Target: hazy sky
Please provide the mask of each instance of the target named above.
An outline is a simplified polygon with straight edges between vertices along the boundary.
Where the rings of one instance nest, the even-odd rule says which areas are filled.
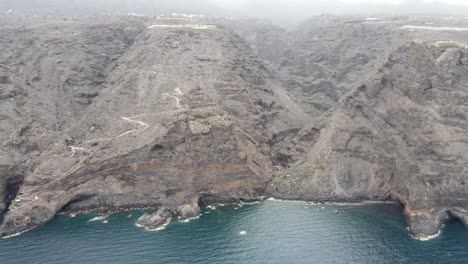
[[[363,2],[384,3],[395,3],[397,4],[403,2],[403,0],[339,0],[342,2],[350,2],[354,3],[359,2]],[[424,0],[424,2],[440,2],[452,4],[468,4],[466,0]]]
[[[0,14],[12,9],[15,14],[31,15],[86,16],[105,14],[116,14],[139,13],[147,15],[169,14],[175,12],[202,14],[220,16],[227,16],[237,18],[258,18],[275,22],[281,24],[292,24],[300,22],[315,15],[325,14],[395,15],[408,14],[413,15],[417,14],[432,15],[455,15],[468,16],[468,0],[0,0]]]
[[[348,3],[367,3],[388,4],[399,4],[405,1],[403,0],[340,0],[341,2]],[[255,2],[255,0],[211,0],[214,2],[223,6],[229,7],[233,7],[240,6],[246,4],[250,2]],[[427,2],[439,2],[451,4],[461,4],[468,5],[468,0],[421,0]],[[273,2],[297,2],[297,0],[291,0],[287,1],[283,0],[270,0]],[[331,0],[310,0],[310,2],[320,2],[325,3]]]
[[[365,14],[370,15],[377,14],[391,14],[395,15],[402,14],[427,14],[456,15],[468,15],[468,0],[208,0],[218,6],[227,10],[235,11],[239,14],[250,17],[254,17],[261,18],[283,23],[296,22],[303,20],[311,16],[323,13],[334,14]]]

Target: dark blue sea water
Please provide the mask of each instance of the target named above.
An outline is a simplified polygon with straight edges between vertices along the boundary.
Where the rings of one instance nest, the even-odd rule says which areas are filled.
[[[142,263],[243,263],[247,264],[272,263],[418,263],[468,263],[468,229],[458,222],[448,223],[439,237],[426,242],[417,241],[410,236],[400,207],[392,204],[342,205],[313,205],[300,202],[285,202],[268,201],[239,208],[235,206],[220,207],[216,210],[206,209],[201,217],[188,223],[174,222],[164,230],[153,233],[132,226],[141,212],[115,214],[110,216],[107,224],[98,221],[88,222],[94,215],[79,215],[74,218],[59,216],[42,228],[16,237],[0,241],[0,263],[11,264],[23,264],[42,263],[46,264],[99,263],[119,264]]]

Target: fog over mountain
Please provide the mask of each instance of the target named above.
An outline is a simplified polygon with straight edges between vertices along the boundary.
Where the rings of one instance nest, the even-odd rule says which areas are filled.
[[[58,15],[75,16],[113,15],[118,14],[136,13],[148,15],[154,15],[178,12],[204,14],[214,16],[224,16],[256,18],[269,20],[279,23],[295,23],[311,16],[325,13],[330,14],[384,14],[393,15],[398,14],[405,15],[412,14],[443,15],[463,15],[468,14],[468,3],[461,0],[427,1],[429,0],[408,0],[404,1],[392,0],[317,0],[313,1],[301,0],[280,1],[276,0],[255,0],[251,1],[243,0],[234,1],[229,0],[107,0],[1,0],[0,4],[0,11],[4,13],[12,12],[23,15],[54,16]]]

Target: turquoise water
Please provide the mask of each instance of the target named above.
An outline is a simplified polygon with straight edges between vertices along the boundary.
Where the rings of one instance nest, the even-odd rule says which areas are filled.
[[[41,228],[10,239],[0,240],[0,263],[16,264],[35,263],[47,264],[98,263],[126,264],[133,263],[243,263],[247,264],[268,263],[468,263],[468,229],[458,222],[450,222],[438,238],[425,242],[417,241],[410,237],[400,206],[389,204],[345,205],[312,205],[299,202],[284,202],[268,201],[239,208],[235,206],[219,207],[215,210],[206,209],[201,217],[188,223],[174,222],[164,230],[153,233],[147,232],[132,225],[141,213],[120,213],[109,216],[107,225],[99,221],[87,222],[96,215],[80,215],[73,217],[58,216],[52,222]]]

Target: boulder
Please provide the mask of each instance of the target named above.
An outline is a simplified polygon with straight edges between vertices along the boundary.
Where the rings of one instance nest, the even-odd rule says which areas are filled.
[[[170,222],[172,218],[172,215],[170,211],[165,208],[160,208],[156,213],[150,214],[145,214],[140,217],[135,223],[136,226],[139,227],[143,228],[149,231],[158,231],[164,229]]]

